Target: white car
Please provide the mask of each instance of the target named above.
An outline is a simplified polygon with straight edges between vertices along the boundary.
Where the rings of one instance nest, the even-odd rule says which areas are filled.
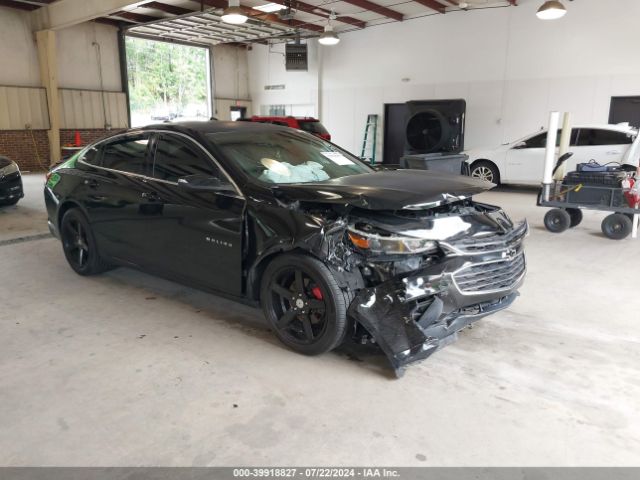
[[[496,148],[474,149],[464,152],[468,157],[472,177],[480,178],[499,184],[540,185],[543,174],[547,130],[544,129],[508,144],[504,144]],[[566,172],[576,170],[576,164],[594,160],[601,164],[622,161],[638,133],[636,129],[626,124],[617,125],[588,125],[572,127],[572,131],[569,151],[574,155],[567,161]],[[559,144],[561,132],[559,130],[557,142]]]

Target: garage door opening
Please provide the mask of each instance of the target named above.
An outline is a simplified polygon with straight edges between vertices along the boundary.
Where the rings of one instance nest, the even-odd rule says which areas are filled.
[[[211,92],[209,50],[203,47],[185,45],[125,36],[131,124],[133,127],[167,121],[190,120],[205,120],[211,117]]]

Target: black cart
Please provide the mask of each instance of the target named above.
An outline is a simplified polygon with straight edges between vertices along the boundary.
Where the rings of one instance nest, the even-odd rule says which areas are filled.
[[[598,186],[579,184],[568,184],[564,182],[556,182],[552,184],[543,184],[538,199],[537,205],[545,207],[555,207],[544,216],[544,223],[547,230],[554,233],[560,233],[579,224],[582,220],[582,209],[612,212],[602,222],[602,231],[608,238],[616,240],[624,239],[632,233],[634,215],[640,215],[640,208],[631,208],[621,187],[607,186]]]

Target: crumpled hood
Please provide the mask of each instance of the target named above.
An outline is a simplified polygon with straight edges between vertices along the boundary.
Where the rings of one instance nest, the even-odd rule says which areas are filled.
[[[278,196],[282,195],[291,200],[327,203],[348,204],[362,208],[373,210],[425,209],[452,202],[492,189],[496,185],[479,179],[433,171],[415,170],[392,170],[348,176],[327,181],[302,184],[280,185],[273,189]]]

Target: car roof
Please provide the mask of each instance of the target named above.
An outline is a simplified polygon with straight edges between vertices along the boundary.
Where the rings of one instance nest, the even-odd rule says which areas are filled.
[[[627,123],[622,123],[618,124],[592,124],[576,125],[571,128],[588,129],[586,128],[597,129],[604,129],[621,131],[625,132],[632,131],[636,131],[635,127],[634,127]]]
[[[166,122],[157,124],[147,125],[141,128],[141,130],[162,130],[179,132],[184,133],[196,133],[200,134],[219,133],[246,131],[252,131],[257,132],[261,131],[284,130],[288,131],[288,127],[252,122],[224,121],[211,120],[209,121],[194,121]]]

